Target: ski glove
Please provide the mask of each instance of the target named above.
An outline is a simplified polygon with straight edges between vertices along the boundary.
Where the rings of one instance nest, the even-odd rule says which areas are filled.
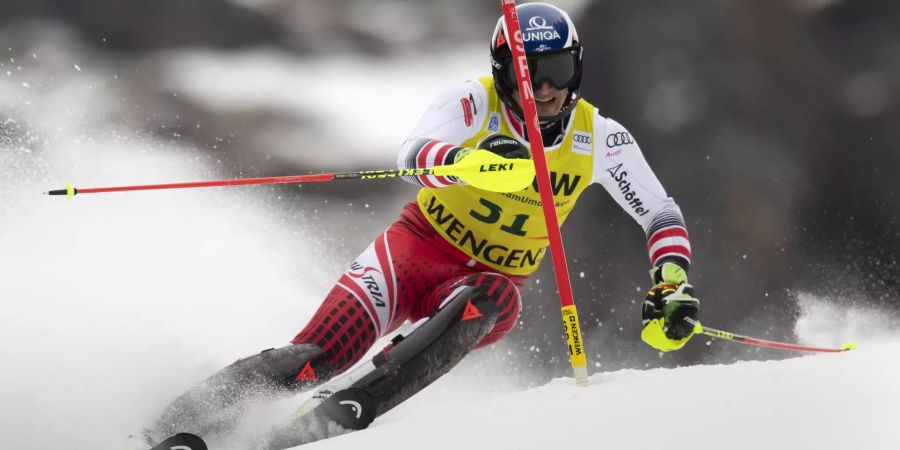
[[[510,137],[500,134],[494,134],[485,138],[478,143],[475,148],[465,148],[460,150],[455,157],[454,163],[458,163],[473,150],[480,149],[486,150],[509,159],[530,159],[530,152],[520,142]]]
[[[641,335],[642,340],[655,349],[666,352],[681,349],[693,335],[696,327],[684,319],[688,318],[698,321],[699,305],[699,300],[693,297],[693,287],[687,283],[687,277],[683,268],[671,262],[667,262],[651,270],[651,276],[656,284],[648,293],[642,307],[642,321],[643,329]]]

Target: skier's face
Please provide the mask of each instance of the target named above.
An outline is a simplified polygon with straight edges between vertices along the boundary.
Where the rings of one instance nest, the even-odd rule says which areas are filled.
[[[559,114],[568,95],[568,89],[560,90],[556,89],[548,81],[543,81],[540,85],[533,87],[536,110],[539,117],[549,117]],[[519,96],[517,91],[513,95],[514,101],[519,104]]]

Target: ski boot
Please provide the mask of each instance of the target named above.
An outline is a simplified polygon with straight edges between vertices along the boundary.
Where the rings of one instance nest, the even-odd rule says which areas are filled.
[[[258,440],[254,448],[258,450],[280,450],[365,428],[377,418],[427,386],[454,367],[493,327],[498,317],[498,309],[494,300],[475,287],[465,286],[455,291],[435,314],[426,320],[419,322],[407,337],[398,336],[384,350],[368,361],[323,386],[292,416]]]
[[[251,405],[262,400],[274,400],[286,397],[320,384],[320,380],[327,380],[331,372],[327,359],[320,348],[311,344],[299,344],[268,350],[238,361],[216,373],[177,399],[165,409],[154,429],[150,430],[152,436],[169,436],[183,431],[201,436],[230,429]]]

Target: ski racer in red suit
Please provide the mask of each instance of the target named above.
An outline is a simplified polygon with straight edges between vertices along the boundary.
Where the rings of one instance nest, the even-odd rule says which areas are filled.
[[[332,380],[294,417],[257,440],[258,448],[286,448],[366,426],[373,420],[446,373],[470,351],[500,340],[516,325],[521,303],[519,289],[545,256],[548,240],[536,184],[514,193],[499,193],[470,187],[456,178],[426,175],[406,179],[421,187],[416,199],[405,206],[398,220],[347,266],[306,327],[285,347],[267,350],[228,366],[173,402],[146,435],[155,440],[183,431],[204,435],[228,429],[253,400],[287,396]],[[691,256],[688,236],[680,209],[661,186],[631,134],[616,121],[604,117],[578,93],[582,79],[582,50],[573,23],[565,12],[548,4],[532,3],[517,6],[533,83],[534,95],[560,223],[568,216],[584,189],[597,183],[646,230],[653,284],[643,307],[643,340],[664,352],[681,348],[694,332],[684,317],[697,318],[698,302],[687,294],[667,299],[672,292],[684,293]],[[399,151],[400,168],[425,168],[459,162],[477,147],[511,159],[530,158],[529,138],[523,125],[506,28],[501,17],[490,41],[493,75],[452,87],[435,98]],[[393,332],[406,320],[414,322],[412,331],[396,339],[378,355],[337,378],[358,362],[378,338]]]

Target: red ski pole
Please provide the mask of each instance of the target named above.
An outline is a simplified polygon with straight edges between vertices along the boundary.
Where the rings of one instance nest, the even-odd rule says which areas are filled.
[[[368,171],[254,178],[233,179],[144,185],[118,186],[93,188],[76,188],[69,184],[63,189],[50,190],[47,195],[64,195],[69,198],[81,194],[150,190],[253,185],[296,183],[327,182],[338,180],[365,180],[427,175],[457,176],[470,185],[483,189],[499,192],[514,192],[522,189],[531,184],[534,177],[534,169],[531,163],[523,164],[511,163],[506,159],[487,150],[475,150],[462,161],[456,164],[417,169],[395,169]]]
[[[532,89],[532,85],[524,48],[524,42],[515,8],[516,4],[515,0],[501,0],[507,32],[518,84],[520,100],[525,117],[525,124],[527,128],[544,216],[557,286],[559,291],[562,316],[570,355],[570,360],[576,382],[580,385],[588,384],[587,362],[583,343],[584,339],[574,302],[570,279],[553,196]]]
[[[695,333],[700,333],[712,337],[748,345],[777,349],[802,352],[826,352],[831,353],[842,352],[854,349],[858,346],[851,342],[846,343],[840,348],[830,348],[814,347],[773,341],[745,336],[704,326],[702,326],[699,322],[689,318],[684,319],[695,327]]]

